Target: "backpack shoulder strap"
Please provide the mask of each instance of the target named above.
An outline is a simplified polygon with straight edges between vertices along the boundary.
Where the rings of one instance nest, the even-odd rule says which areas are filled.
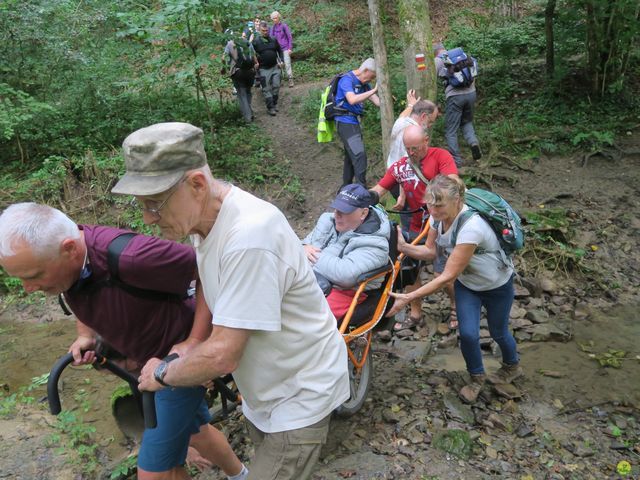
[[[105,284],[119,288],[137,297],[161,301],[171,300],[175,301],[180,300],[186,297],[175,294],[137,287],[127,284],[119,278],[119,263],[121,254],[129,243],[138,234],[131,232],[121,234],[116,237],[109,243],[107,251],[107,264],[109,273],[109,277]]]
[[[473,211],[475,210],[468,209],[460,215],[456,226],[452,233],[452,243],[455,247],[456,243],[458,234],[461,229],[471,217],[473,217],[477,212]]]
[[[112,279],[119,280],[119,262],[121,254],[130,241],[137,234],[131,232],[121,234],[116,237],[109,243],[107,251],[107,264],[109,273]]]
[[[423,182],[425,185],[429,185],[429,181],[425,176],[421,170],[421,168],[420,164],[415,164],[409,155],[407,155],[407,161],[411,166],[419,180]]]

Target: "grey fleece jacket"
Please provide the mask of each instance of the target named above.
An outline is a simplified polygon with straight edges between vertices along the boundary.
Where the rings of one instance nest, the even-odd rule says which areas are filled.
[[[342,289],[349,289],[356,286],[357,278],[362,274],[388,264],[390,227],[388,217],[383,210],[373,207],[365,220],[356,230],[340,233],[335,230],[334,213],[326,213],[322,214],[312,232],[301,241],[303,245],[312,245],[322,250],[317,263],[312,267],[315,271],[326,278],[335,286]],[[384,279],[377,279],[367,285],[366,290],[371,290],[379,287]]]

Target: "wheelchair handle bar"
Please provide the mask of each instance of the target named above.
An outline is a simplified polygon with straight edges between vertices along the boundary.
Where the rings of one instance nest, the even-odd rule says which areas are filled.
[[[145,428],[151,429],[157,427],[157,421],[155,405],[155,393],[146,391],[142,392],[138,391],[138,380],[131,373],[120,367],[105,357],[96,353],[96,359],[94,363],[94,368],[104,368],[128,383],[135,398],[141,399],[143,417]],[[72,353],[67,353],[56,361],[51,370],[47,384],[47,395],[50,412],[54,415],[58,415],[61,410],[61,405],[58,386],[60,376],[63,370],[74,361]]]

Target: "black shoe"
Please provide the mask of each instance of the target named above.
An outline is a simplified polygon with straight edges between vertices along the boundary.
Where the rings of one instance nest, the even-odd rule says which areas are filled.
[[[272,116],[276,116],[276,110],[272,108],[268,110],[268,114]]]
[[[480,147],[479,144],[472,144],[471,147],[472,156],[474,160],[479,160],[482,156],[482,152]]]

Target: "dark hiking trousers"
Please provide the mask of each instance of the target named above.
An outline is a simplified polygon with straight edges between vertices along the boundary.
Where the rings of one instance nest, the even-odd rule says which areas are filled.
[[[277,105],[281,80],[281,72],[279,67],[275,66],[269,69],[261,68],[260,67],[259,72],[263,95],[267,109],[268,110],[274,109]]]
[[[342,185],[354,183],[355,176],[355,183],[359,183],[366,186],[366,178],[367,160],[363,140],[360,124],[352,124],[336,121],[337,132],[341,139],[345,150]]]
[[[237,98],[240,110],[244,120],[248,123],[252,121],[253,115],[252,106],[251,108],[252,96],[251,89],[255,80],[255,73],[252,69],[247,71],[237,70],[231,78],[234,86],[237,91]]]
[[[457,167],[463,166],[463,160],[461,156],[458,141],[458,130],[460,129],[467,143],[471,145],[478,143],[473,124],[474,109],[476,98],[476,92],[475,91],[465,94],[449,96],[446,100],[445,113],[445,136],[450,152],[454,158]]]

